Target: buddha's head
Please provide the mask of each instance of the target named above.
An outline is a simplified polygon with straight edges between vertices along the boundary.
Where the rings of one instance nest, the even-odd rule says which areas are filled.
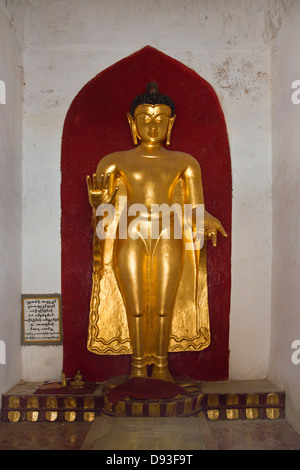
[[[154,82],[150,82],[147,86],[145,94],[137,96],[133,101],[131,105],[130,111],[127,115],[134,144],[137,145],[139,141],[151,146],[156,144],[160,145],[166,139],[166,145],[170,145],[170,138],[173,124],[176,117],[174,104],[171,98],[166,95],[160,94],[157,84]]]

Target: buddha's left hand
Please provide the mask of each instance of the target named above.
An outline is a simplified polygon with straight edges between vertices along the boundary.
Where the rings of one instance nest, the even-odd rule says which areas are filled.
[[[211,240],[214,247],[215,246],[217,245],[217,236],[218,230],[224,237],[228,237],[228,236],[223,227],[221,223],[218,219],[214,217],[206,211],[205,210],[204,217],[204,236],[206,240]]]

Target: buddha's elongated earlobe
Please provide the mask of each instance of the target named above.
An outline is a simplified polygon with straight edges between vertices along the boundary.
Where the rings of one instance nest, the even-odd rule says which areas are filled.
[[[127,117],[131,132],[132,140],[133,140],[133,144],[136,145],[138,144],[138,140],[137,133],[136,124],[134,119],[129,112],[128,114],[127,112]]]
[[[175,114],[174,116],[169,119],[168,129],[167,131],[166,142],[166,146],[169,146],[171,141],[171,134],[173,126],[176,116]]]

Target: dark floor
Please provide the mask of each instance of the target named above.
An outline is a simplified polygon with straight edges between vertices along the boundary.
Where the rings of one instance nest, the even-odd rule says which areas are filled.
[[[205,421],[206,430],[205,449],[234,450],[300,450],[300,435],[293,430],[285,420],[258,420],[214,421]],[[79,450],[83,448],[88,450],[86,438],[94,423],[76,422],[70,423],[64,422],[8,423],[0,422],[0,450]],[[188,418],[194,421],[202,418]],[[116,421],[125,418],[112,418]]]
[[[284,420],[258,420],[248,421],[238,420],[233,422],[225,421],[217,421],[208,423],[210,429],[217,444],[218,449],[223,450],[300,450],[300,434],[294,431],[292,427]]]
[[[146,450],[242,450],[300,450],[300,435],[288,423],[285,419],[249,419],[206,419],[204,415],[196,417],[149,418],[111,417],[104,414],[96,416],[93,422],[66,421],[9,422],[0,421],[0,450]],[[202,384],[202,393],[213,394],[255,394],[274,392],[278,393],[282,390],[270,382],[265,381],[233,381]],[[22,382],[14,387],[9,393],[22,396],[28,394],[30,397],[40,384]],[[101,387],[94,392],[95,396],[102,391]]]

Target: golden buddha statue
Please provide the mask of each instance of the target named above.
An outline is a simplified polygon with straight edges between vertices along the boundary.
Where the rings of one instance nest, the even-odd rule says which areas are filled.
[[[227,235],[220,222],[205,210],[200,166],[193,156],[177,151],[169,151],[163,146],[170,144],[171,132],[175,120],[174,103],[168,96],[160,94],[156,83],[149,83],[145,95],[138,96],[133,102],[127,116],[135,148],[130,150],[115,152],[102,158],[92,178],[87,176],[88,193],[93,212],[94,237],[93,248],[94,266],[87,348],[97,354],[131,354],[131,364],[130,377],[148,377],[147,365],[153,365],[151,378],[174,382],[168,367],[168,351],[200,351],[210,344],[209,315],[207,297],[206,241],[211,240],[216,246],[218,230],[223,236]],[[203,208],[203,224],[198,224],[198,207]],[[181,210],[184,206],[190,209],[183,218]]]

